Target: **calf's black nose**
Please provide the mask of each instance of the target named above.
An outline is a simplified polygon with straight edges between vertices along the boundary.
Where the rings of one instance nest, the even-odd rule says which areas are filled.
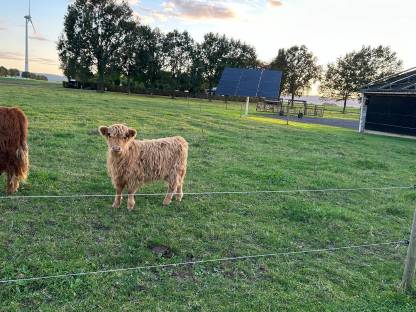
[[[121,150],[120,146],[117,146],[115,145],[111,147],[111,150],[114,152],[120,152]]]

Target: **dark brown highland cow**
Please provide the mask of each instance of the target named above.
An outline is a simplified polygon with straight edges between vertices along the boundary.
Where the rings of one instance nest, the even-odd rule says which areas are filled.
[[[0,107],[0,174],[4,172],[7,174],[7,193],[10,194],[16,192],[19,186],[19,181],[27,179],[29,168],[28,147],[27,143],[28,123],[26,116],[19,108],[10,108]]]

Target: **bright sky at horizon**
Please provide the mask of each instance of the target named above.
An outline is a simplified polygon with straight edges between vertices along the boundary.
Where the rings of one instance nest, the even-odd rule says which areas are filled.
[[[318,58],[321,64],[335,61],[337,57],[341,56],[364,45],[389,45],[403,59],[405,68],[415,66],[416,41],[412,40],[416,26],[416,1],[412,0],[393,1],[389,0],[227,0],[220,1],[213,0],[128,0],[135,13],[143,22],[166,32],[173,29],[188,30],[197,41],[201,41],[204,34],[208,32],[218,32],[244,41],[256,47],[259,57],[262,61],[269,62],[276,55],[279,48],[288,48],[293,45],[305,44]],[[37,33],[30,29],[30,71],[40,73],[62,74],[59,65],[56,48],[56,42],[63,28],[63,20],[69,0],[32,0],[32,15]],[[27,13],[28,0],[0,0],[0,65],[22,69],[24,68],[24,17]]]

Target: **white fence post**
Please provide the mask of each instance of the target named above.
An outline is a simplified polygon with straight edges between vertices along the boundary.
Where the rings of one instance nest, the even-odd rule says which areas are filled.
[[[250,99],[248,96],[246,99],[245,115],[246,116],[248,116],[249,112],[249,105]]]
[[[412,285],[415,272],[416,256],[416,209],[414,213],[414,214],[412,227],[409,242],[406,259],[405,262],[405,266],[402,281],[402,286],[404,290],[408,291],[412,289]]]
[[[361,109],[359,125],[359,133],[363,133],[365,130],[365,126],[367,114],[367,107],[366,102],[367,104],[367,99],[365,95],[363,95],[362,98]]]

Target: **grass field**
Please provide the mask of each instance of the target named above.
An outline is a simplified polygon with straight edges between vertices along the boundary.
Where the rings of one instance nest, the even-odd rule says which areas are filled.
[[[21,187],[18,195],[110,194],[114,192],[105,168],[106,144],[97,131],[98,126],[121,122],[137,129],[139,139],[181,135],[190,142],[190,152],[185,192],[249,190],[272,190],[371,187],[414,184],[416,145],[414,140],[357,134],[351,130],[293,123],[289,127],[282,122],[257,116],[240,118],[240,105],[230,105],[226,111],[223,103],[133,96],[62,89],[59,85],[43,83],[26,83],[2,79],[0,83],[0,106],[21,106],[29,118],[31,171],[28,182]],[[120,210],[111,209],[112,198],[64,199],[0,199],[0,279],[19,278],[227,257],[394,241],[407,239],[416,198],[415,190],[396,190],[292,194],[186,196],[181,204],[174,203],[168,208],[162,207],[163,197],[138,197],[135,211],[128,213],[125,200]],[[362,249],[184,266],[180,267],[13,283],[0,285],[0,311],[6,311],[148,311],[415,311],[416,296],[402,293],[399,287],[406,247],[393,245]],[[165,185],[157,183],[143,188],[144,193],[165,192]],[[153,247],[162,245],[171,249],[171,255],[156,254]],[[0,178],[0,188],[4,189],[4,180]]]

